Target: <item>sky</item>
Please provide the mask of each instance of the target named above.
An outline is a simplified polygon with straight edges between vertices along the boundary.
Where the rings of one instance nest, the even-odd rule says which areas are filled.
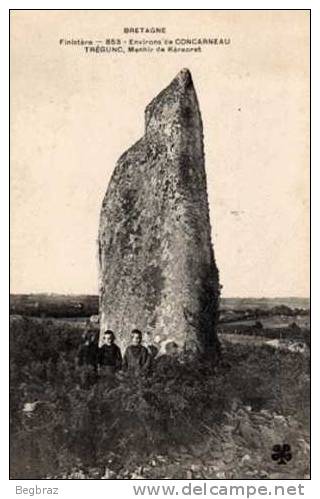
[[[203,119],[205,156],[213,244],[224,296],[254,297],[309,296],[309,13],[304,11],[12,11],[11,16],[11,293],[53,292],[58,293],[98,293],[97,241],[100,206],[111,175],[119,156],[144,134],[144,108],[185,66],[191,71]],[[158,39],[230,38],[230,45],[203,46],[200,53],[86,53],[82,45],[65,45],[61,40],[80,39],[89,40],[122,39]],[[124,27],[165,27],[166,34],[124,34]]]

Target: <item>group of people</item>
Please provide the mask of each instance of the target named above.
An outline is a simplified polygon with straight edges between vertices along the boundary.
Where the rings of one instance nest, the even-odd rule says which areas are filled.
[[[136,374],[146,374],[150,369],[151,365],[152,355],[147,348],[142,345],[142,334],[140,330],[134,329],[131,333],[131,343],[126,349],[123,357],[119,347],[115,342],[115,335],[113,331],[109,330],[105,330],[102,340],[102,345],[99,349],[95,331],[90,331],[85,334],[85,341],[80,347],[78,354],[78,359],[79,365],[88,365],[93,367],[96,372],[108,375],[113,375],[121,370],[130,372]]]

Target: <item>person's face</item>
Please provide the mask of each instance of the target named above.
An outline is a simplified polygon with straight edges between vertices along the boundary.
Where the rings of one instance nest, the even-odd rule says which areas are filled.
[[[111,345],[113,342],[113,335],[109,334],[105,334],[104,337],[104,343],[108,345]]]
[[[141,344],[141,338],[139,334],[135,333],[133,334],[132,335],[132,344],[136,346]]]

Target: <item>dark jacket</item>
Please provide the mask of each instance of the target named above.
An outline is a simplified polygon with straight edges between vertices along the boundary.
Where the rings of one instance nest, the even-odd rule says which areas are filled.
[[[99,350],[98,355],[98,365],[102,367],[114,368],[114,371],[121,369],[122,363],[122,357],[120,349],[117,345],[113,343],[114,344],[108,345],[104,344]]]
[[[146,373],[149,369],[151,365],[151,357],[147,350],[144,346],[140,345],[131,345],[126,348],[123,360],[123,369],[137,373],[142,372]]]
[[[90,365],[95,367],[97,366],[97,362],[98,346],[95,342],[87,344],[83,344],[79,347],[77,358],[78,356],[78,363],[80,366],[85,365]]]

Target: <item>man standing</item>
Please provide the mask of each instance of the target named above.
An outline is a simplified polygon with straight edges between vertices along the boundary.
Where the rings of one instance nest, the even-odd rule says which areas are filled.
[[[82,341],[79,347],[77,354],[77,364],[80,369],[79,371],[81,380],[82,387],[88,387],[92,384],[96,382],[97,376],[97,364],[98,348],[97,335],[95,331],[88,328],[84,333],[82,337]]]
[[[93,367],[96,372],[97,365],[97,355],[98,347],[96,334],[94,330],[88,330],[85,331],[82,337],[84,341],[80,345],[77,355],[78,363],[79,366],[84,366],[84,365]]]
[[[145,347],[141,345],[142,339],[142,334],[140,330],[134,329],[131,333],[131,344],[127,348],[124,355],[123,362],[123,370],[127,370],[133,374],[145,374],[149,371],[151,364],[151,359],[150,355]]]

